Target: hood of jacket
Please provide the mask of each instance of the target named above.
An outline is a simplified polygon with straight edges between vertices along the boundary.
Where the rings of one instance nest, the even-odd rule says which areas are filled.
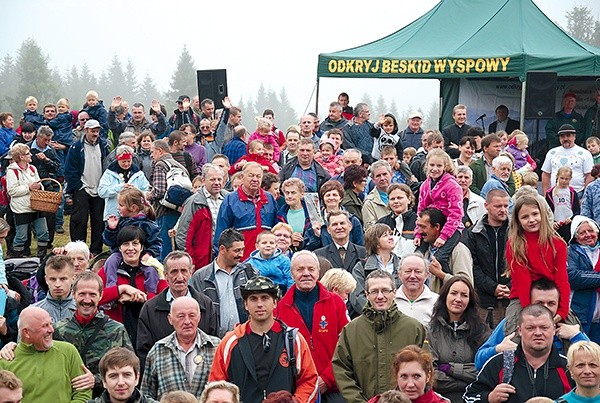
[[[581,224],[588,222],[596,231],[597,234],[600,230],[600,226],[592,219],[581,215],[577,215],[572,218],[571,224],[570,231],[571,238],[570,239],[570,243],[576,243],[575,237],[578,229]]]
[[[388,309],[384,311],[379,311],[374,309],[370,301],[368,300],[363,309],[363,314],[369,321],[376,332],[379,333],[383,332],[389,325],[399,319],[401,315],[400,311],[398,308],[394,299],[392,299],[392,303]]]

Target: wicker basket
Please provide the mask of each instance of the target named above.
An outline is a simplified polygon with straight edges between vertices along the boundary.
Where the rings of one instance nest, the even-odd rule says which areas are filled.
[[[59,191],[55,192],[43,190],[30,190],[30,206],[32,210],[43,212],[56,213],[62,200],[62,185],[56,180],[49,178],[45,178],[40,180],[40,182],[46,181],[50,181],[54,182],[59,185]]]

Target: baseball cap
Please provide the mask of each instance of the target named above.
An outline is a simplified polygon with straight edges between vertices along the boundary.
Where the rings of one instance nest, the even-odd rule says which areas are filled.
[[[97,120],[91,119],[87,121],[86,122],[84,128],[99,128],[100,126],[99,122]]]
[[[250,294],[265,293],[270,294],[275,298],[279,298],[279,287],[269,278],[262,276],[257,276],[248,280],[246,284],[240,286],[240,290],[243,298],[247,298]]]
[[[183,102],[187,99],[189,102],[190,98],[190,97],[186,95],[180,95],[177,100],[176,102],[179,103],[179,102]]]
[[[570,133],[576,133],[576,130],[572,125],[568,124],[564,124],[560,126],[558,133],[558,135]]]
[[[408,116],[408,119],[417,118],[423,119],[423,114],[421,112],[417,111],[411,111]]]
[[[577,99],[577,98],[576,94],[572,92],[569,92],[564,94],[563,99],[568,98],[566,97],[571,97],[575,99]]]

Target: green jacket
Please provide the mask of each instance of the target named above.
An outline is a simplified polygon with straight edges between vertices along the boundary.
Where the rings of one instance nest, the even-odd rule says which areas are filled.
[[[478,195],[480,195],[482,187],[487,181],[487,175],[484,157],[474,160],[469,166],[473,172],[473,176],[472,183],[470,187],[470,190]],[[510,196],[514,195],[516,190],[513,176],[511,175],[508,180],[507,184],[509,191]]]
[[[426,331],[422,324],[415,319],[400,312],[394,300],[388,311],[375,311],[368,300],[363,310],[363,314],[350,322],[342,331],[333,358],[333,370],[338,387],[343,397],[347,403],[364,403],[374,396],[393,388],[390,375],[394,356],[399,350],[409,345],[415,345],[422,346],[426,336]]]
[[[554,118],[548,121],[545,127],[545,131],[548,142],[548,150],[561,145],[558,136],[558,131],[561,126],[565,124],[570,124],[576,129],[576,144],[586,149],[585,141],[589,136],[587,132],[588,126],[584,117],[574,110],[569,117],[566,117],[562,108],[560,111],[556,112]]]
[[[92,398],[92,393],[90,389],[79,391],[72,389],[71,380],[76,377],[84,374],[82,367],[83,362],[77,350],[72,344],[61,341],[54,341],[52,346],[49,350],[41,352],[36,350],[30,345],[19,342],[15,350],[15,359],[11,361],[0,360],[0,368],[13,372],[23,383],[23,398],[22,403],[38,403],[42,402],[59,403],[83,403]]]
[[[123,325],[120,323],[109,318],[99,311],[89,324],[83,326],[73,317],[62,320],[56,324],[54,334],[54,339],[68,342],[74,345],[80,353],[86,366],[94,375],[95,379],[94,392],[94,396],[99,396],[103,389],[102,382],[99,371],[99,362],[103,355],[111,349],[115,347],[125,347],[134,351],[129,337]],[[97,326],[100,326],[100,330],[95,337],[84,356],[84,348],[88,339],[92,336]]]

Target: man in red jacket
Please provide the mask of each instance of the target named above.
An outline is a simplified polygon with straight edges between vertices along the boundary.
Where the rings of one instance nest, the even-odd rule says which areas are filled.
[[[319,262],[317,257],[313,252],[302,250],[293,255],[291,262],[291,269],[292,277],[295,283],[288,291],[277,306],[276,316],[289,326],[298,328],[300,332],[309,343],[311,354],[319,375],[318,384],[323,399],[327,402],[345,402],[339,392],[333,375],[332,360],[339,335],[348,322],[345,303],[338,295],[330,292],[318,281],[319,275]]]

